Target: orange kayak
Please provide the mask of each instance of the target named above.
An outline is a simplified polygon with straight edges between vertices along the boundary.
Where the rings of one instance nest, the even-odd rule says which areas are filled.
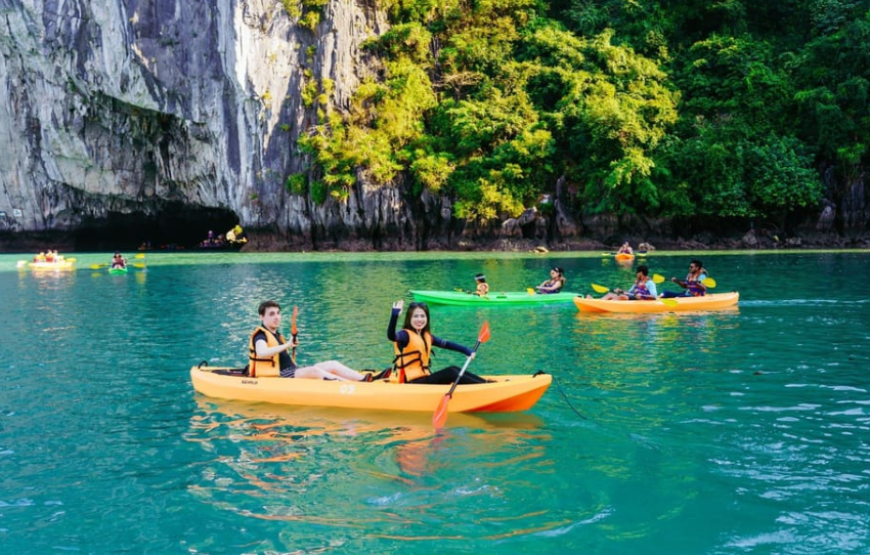
[[[635,259],[635,255],[631,254],[623,253],[619,253],[614,256],[614,260],[621,261],[630,261]]]
[[[204,395],[217,398],[291,405],[383,410],[433,412],[451,385],[397,384],[384,381],[366,382],[328,381],[311,379],[257,378],[226,374],[228,368],[193,366],[189,372],[195,390]],[[528,410],[537,402],[551,384],[552,376],[547,374],[521,375],[488,376],[494,383],[457,386],[448,405],[449,412],[510,412]]]
[[[668,300],[676,302],[666,304],[660,300],[652,301],[631,301],[592,299],[578,296],[573,300],[580,312],[645,313],[710,310],[722,309],[737,306],[739,299],[739,292],[731,292],[719,294],[711,294],[699,297],[679,297]]]

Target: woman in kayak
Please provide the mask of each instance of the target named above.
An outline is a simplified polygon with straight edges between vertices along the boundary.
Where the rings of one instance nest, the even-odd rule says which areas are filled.
[[[653,280],[649,278],[649,269],[647,265],[639,265],[637,268],[636,279],[632,287],[627,291],[617,288],[601,297],[601,300],[656,300],[657,296],[656,286]],[[592,298],[590,294],[586,298]]]
[[[670,280],[684,289],[684,291],[677,292],[671,291],[664,291],[660,298],[670,298],[696,296],[705,296],[707,287],[702,283],[707,277],[707,272],[704,268],[700,260],[694,259],[690,261],[689,272],[685,280],[679,280],[672,276]]]
[[[297,339],[287,341],[278,330],[282,319],[280,306],[276,301],[268,300],[261,303],[258,310],[262,324],[253,331],[249,343],[249,361],[248,371],[252,377],[306,378],[347,381],[371,381],[371,374],[362,374],[334,360],[298,368],[287,351],[299,345]]]
[[[566,282],[563,269],[557,266],[551,269],[550,274],[550,279],[545,281],[534,289],[539,293],[546,294],[559,293]]]
[[[387,335],[388,339],[393,342],[395,354],[394,365],[395,370],[390,377],[390,381],[401,383],[428,384],[452,384],[458,378],[460,367],[450,366],[434,373],[430,371],[431,348],[435,346],[462,353],[474,359],[474,352],[466,347],[437,337],[431,334],[429,309],[425,303],[415,302],[410,304],[401,330],[396,331],[396,323],[405,303],[400,299],[393,304]],[[458,384],[473,384],[488,383],[485,379],[466,371]]]

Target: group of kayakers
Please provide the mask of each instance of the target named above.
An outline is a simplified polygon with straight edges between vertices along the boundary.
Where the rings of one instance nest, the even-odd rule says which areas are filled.
[[[405,301],[399,300],[393,304],[386,337],[393,345],[395,356],[391,367],[379,373],[372,371],[358,372],[335,360],[301,366],[296,363],[295,351],[299,344],[295,334],[288,340],[279,331],[282,319],[281,307],[275,300],[267,300],[260,304],[258,310],[260,323],[250,336],[248,347],[249,356],[248,375],[254,377],[308,378],[330,380],[367,382],[384,379],[396,383],[423,384],[450,384],[458,380],[458,384],[487,384],[488,380],[454,366],[433,372],[430,367],[432,347],[437,347],[458,352],[473,360],[475,352],[465,346],[434,336],[430,330],[431,320],[428,306],[423,302],[410,302],[401,329],[396,329]],[[615,289],[606,293],[602,298],[606,300],[652,300],[685,296],[702,296],[706,294],[705,280],[708,275],[700,260],[692,259],[686,279],[670,278],[684,291],[658,293],[655,280],[650,278],[648,265],[638,265],[634,283],[629,290]],[[561,291],[566,282],[563,268],[555,266],[550,270],[549,278],[534,288],[536,293],[555,293]],[[486,296],[490,291],[484,274],[479,273],[475,277],[477,287],[473,294]]]
[[[49,249],[49,250],[41,252],[38,254],[34,255],[33,262],[36,263],[59,263],[64,261],[64,256],[58,254],[58,251]]]
[[[562,290],[567,281],[564,275],[564,271],[561,267],[555,266],[550,270],[550,277],[539,285],[534,288],[537,293],[546,294],[557,293]],[[479,273],[475,275],[476,287],[474,291],[467,292],[482,297],[488,296],[490,289],[489,285],[486,281],[485,274]]]
[[[681,287],[683,291],[666,291],[658,293],[655,280],[650,278],[648,265],[641,265],[637,267],[635,280],[630,289],[625,290],[617,288],[607,292],[601,299],[606,300],[654,300],[660,298],[671,298],[706,295],[707,288],[703,283],[707,276],[707,272],[700,260],[692,259],[689,265],[689,271],[685,279],[681,280],[671,276],[670,281]],[[549,278],[534,288],[535,292],[541,294],[552,294],[562,292],[567,281],[562,267],[554,266],[550,271]],[[484,274],[475,275],[476,289],[473,294],[480,296],[486,296],[489,292],[489,286],[486,282]],[[586,298],[593,298],[590,294]]]
[[[616,288],[604,294],[600,299],[605,300],[656,300],[662,298],[697,297],[706,295],[707,287],[704,282],[707,278],[707,271],[700,260],[692,259],[689,265],[689,271],[684,281],[671,276],[670,281],[681,287],[683,291],[666,291],[658,293],[655,280],[649,277],[649,267],[645,265],[639,265],[636,270],[636,278],[630,289],[626,290]],[[590,294],[585,298],[593,298]]]
[[[430,384],[451,384],[459,378],[459,384],[487,383],[489,381],[467,371],[460,377],[460,368],[451,366],[435,372],[430,371],[431,348],[437,347],[459,352],[473,359],[475,353],[467,347],[435,336],[430,332],[430,314],[426,303],[416,302],[410,304],[401,329],[395,330],[405,302],[400,300],[393,304],[386,337],[393,343],[395,356],[392,367],[382,372],[358,372],[334,360],[302,366],[296,364],[295,351],[299,344],[298,339],[293,335],[288,341],[279,330],[282,320],[281,307],[275,300],[266,300],[259,305],[258,312],[261,324],[251,333],[248,347],[249,353],[248,376],[259,377],[305,378],[346,381],[370,381],[382,379],[395,383]]]

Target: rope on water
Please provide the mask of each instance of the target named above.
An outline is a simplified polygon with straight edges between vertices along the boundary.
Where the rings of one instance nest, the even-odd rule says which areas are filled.
[[[577,410],[570,401],[563,389],[556,376],[553,374],[553,381],[557,386],[563,398],[570,408],[579,416],[584,420],[589,420]]]

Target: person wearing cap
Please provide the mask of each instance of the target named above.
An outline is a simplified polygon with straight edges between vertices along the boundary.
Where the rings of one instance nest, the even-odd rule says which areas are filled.
[[[489,286],[486,282],[485,275],[479,272],[475,277],[476,284],[476,290],[474,294],[482,297],[488,295],[489,291]]]
[[[561,267],[555,266],[550,271],[550,279],[546,280],[534,289],[539,293],[546,294],[557,293],[561,291],[566,282],[566,278],[564,276],[564,271]]]

